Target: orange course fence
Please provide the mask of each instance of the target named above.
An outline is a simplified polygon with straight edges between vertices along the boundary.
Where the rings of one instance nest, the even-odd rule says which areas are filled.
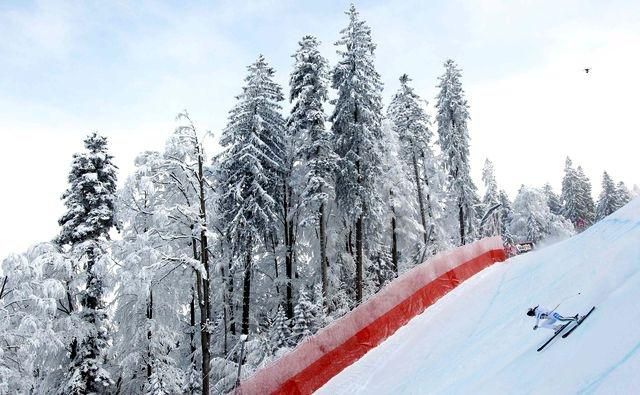
[[[352,311],[301,342],[295,349],[258,371],[243,382],[235,394],[311,394],[344,369],[355,362],[370,350],[378,345],[400,328],[462,282],[496,262],[504,261],[506,257],[501,237],[491,237],[437,255],[401,275]]]

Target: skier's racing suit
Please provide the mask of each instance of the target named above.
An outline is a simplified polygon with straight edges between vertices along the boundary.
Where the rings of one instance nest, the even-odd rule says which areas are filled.
[[[578,317],[565,317],[554,311],[552,311],[540,306],[539,306],[534,309],[536,319],[536,323],[533,329],[535,330],[539,327],[550,329],[556,331],[560,329],[563,325],[554,325],[557,321],[566,322],[571,321],[575,321]],[[544,320],[541,325],[540,320]]]

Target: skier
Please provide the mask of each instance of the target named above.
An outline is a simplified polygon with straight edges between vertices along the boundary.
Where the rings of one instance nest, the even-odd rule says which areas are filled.
[[[566,322],[573,321],[578,321],[580,316],[576,315],[572,317],[565,317],[561,315],[554,310],[550,310],[540,306],[535,307],[531,308],[527,311],[527,315],[531,317],[536,317],[536,323],[532,330],[536,330],[540,327],[550,329],[557,333],[557,332],[564,326],[560,324],[554,325],[556,321]],[[545,320],[542,324],[539,325],[540,319]]]

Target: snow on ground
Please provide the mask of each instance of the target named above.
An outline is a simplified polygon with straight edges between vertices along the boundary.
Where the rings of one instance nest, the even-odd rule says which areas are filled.
[[[492,266],[461,285],[398,331],[393,336],[335,377],[316,393],[323,394],[457,394],[625,394],[640,393],[640,267],[640,197],[617,212],[573,238]],[[558,312],[565,315],[586,312],[593,304],[598,307],[583,324],[566,339],[559,338],[540,353],[535,351],[553,332],[543,329],[532,331],[535,320],[525,315],[527,308],[539,304],[551,309],[561,302]]]

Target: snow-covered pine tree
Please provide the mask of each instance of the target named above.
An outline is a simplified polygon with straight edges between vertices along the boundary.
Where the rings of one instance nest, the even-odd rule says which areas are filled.
[[[562,206],[562,215],[569,220],[576,226],[581,216],[579,197],[579,183],[576,171],[573,167],[573,163],[569,157],[566,157],[564,173],[562,184],[561,198]]]
[[[499,195],[499,200],[500,206],[499,210],[500,230],[500,234],[502,235],[504,242],[508,244],[514,242],[513,236],[509,230],[509,226],[511,221],[512,209],[512,204],[507,194],[504,190],[500,190]]]
[[[514,235],[516,241],[524,242],[524,241],[537,243],[549,237],[558,238],[562,238],[570,236],[573,232],[573,228],[567,220],[560,216],[555,215],[550,212],[546,197],[542,190],[535,188],[530,188],[523,185],[520,189],[513,205],[512,219],[509,225],[509,232]]]
[[[382,287],[386,280],[398,275],[399,271],[399,258],[400,252],[398,246],[398,215],[397,210],[402,204],[401,199],[407,196],[402,194],[402,192],[406,192],[405,165],[398,160],[397,144],[397,136],[391,128],[385,127],[385,138],[387,149],[383,154],[383,172],[380,182],[380,195],[385,197],[388,204],[385,214],[387,214],[381,224],[381,228],[384,228],[386,224],[390,223],[390,234],[391,238],[390,249],[385,244],[386,238],[373,249],[376,251],[370,251],[375,258],[377,265],[375,272],[376,283],[376,288]],[[404,189],[401,193],[400,189]]]
[[[565,174],[562,183],[562,191],[561,198],[563,206],[563,216],[571,221],[577,230],[582,230],[591,225],[595,216],[595,207],[591,193],[591,184],[580,166],[574,169],[571,159],[567,158],[565,164]]]
[[[173,356],[173,352],[178,346],[181,340],[174,331],[163,331],[157,320],[152,320],[149,330],[153,335],[149,343],[149,353],[155,356],[149,361],[150,369],[150,373],[147,379],[148,384],[145,387],[145,394],[152,395],[156,395],[177,394],[182,392],[184,387],[184,372],[177,366],[177,362]]]
[[[433,149],[430,154],[425,155],[422,159],[422,165],[424,177],[424,184],[428,189],[428,194],[427,199],[431,204],[431,212],[434,223],[431,241],[433,245],[432,253],[446,250],[454,247],[455,243],[452,244],[450,220],[446,210],[448,203],[447,181],[448,177],[442,152],[435,154]],[[436,139],[434,146],[438,144]]]
[[[482,202],[485,207],[490,207],[498,203],[499,197],[498,192],[498,188],[495,176],[495,168],[493,163],[487,158],[485,161],[484,166],[482,172],[482,179],[484,183],[485,187],[485,193],[483,197]]]
[[[313,307],[312,312],[314,319],[314,327],[316,331],[324,327],[327,323],[327,304],[324,300],[325,298],[322,292],[322,284],[314,284],[313,287],[312,301],[311,302]]]
[[[614,212],[617,208],[617,191],[616,186],[614,182],[606,171],[604,171],[602,179],[602,187],[600,195],[598,199],[596,210],[596,216],[595,220],[598,221],[604,218]]]
[[[562,206],[560,198],[553,190],[553,189],[549,183],[546,183],[543,187],[543,192],[547,198],[547,202],[549,206],[551,212],[556,215],[562,215]]]
[[[304,213],[303,222],[318,227],[320,269],[324,301],[328,295],[328,290],[327,224],[327,206],[330,200],[334,198],[334,183],[337,157],[334,152],[332,132],[325,127],[325,116],[323,105],[327,99],[328,69],[327,62],[318,49],[320,43],[314,36],[304,36],[299,43],[299,48],[293,56],[295,60],[294,69],[290,77],[290,101],[294,103],[288,122],[289,134],[298,137],[293,140],[301,143],[300,151],[304,168],[304,178],[300,187],[300,198]]]
[[[452,213],[457,216],[458,220],[460,240],[461,245],[473,241],[476,236],[476,220],[474,204],[478,200],[475,186],[470,176],[469,153],[469,135],[467,124],[469,117],[469,107],[461,83],[461,72],[453,60],[448,60],[444,63],[445,72],[439,79],[439,92],[436,102],[439,144],[444,156],[445,166],[449,176],[449,192],[452,205],[451,209]]]
[[[182,388],[185,374],[180,367],[179,357],[193,353],[196,345],[195,337],[197,333],[194,319],[187,331],[190,338],[188,342],[184,339],[184,326],[183,307],[192,295],[191,289],[195,283],[193,271],[173,270],[183,265],[172,260],[185,253],[191,258],[190,250],[194,247],[185,242],[192,233],[190,225],[199,220],[197,211],[188,209],[184,197],[171,182],[181,178],[178,173],[172,172],[166,157],[155,151],[148,151],[139,155],[135,161],[136,168],[118,194],[118,220],[123,239],[114,243],[114,254],[120,263],[117,278],[119,286],[115,295],[117,301],[113,319],[118,329],[113,338],[112,356],[120,371],[118,378],[118,389],[125,393],[177,393]],[[188,369],[192,375],[200,376],[199,370],[194,369],[196,355],[184,360],[191,362]],[[177,150],[172,148],[167,154],[174,161],[178,160]],[[180,203],[182,212],[191,214],[178,217],[174,206]],[[179,161],[186,166],[190,165],[184,157]],[[187,196],[195,194],[195,190],[189,188]],[[189,305],[190,312],[195,313],[195,306]],[[170,142],[177,143],[173,135]]]
[[[585,174],[581,166],[578,166],[576,170],[576,174],[578,181],[579,202],[580,206],[580,216],[583,229],[592,225],[595,217],[595,206],[592,195],[592,189],[590,180]]]
[[[281,305],[279,305],[278,309],[270,329],[270,341],[274,352],[283,347],[288,347],[291,343],[291,334],[285,313]]]
[[[244,262],[243,275],[243,291],[242,334],[248,334],[250,326],[250,311],[251,281],[253,270],[253,251],[262,245],[267,235],[274,231],[279,217],[277,212],[281,196],[282,174],[284,166],[284,153],[283,138],[285,131],[285,122],[280,113],[280,102],[284,99],[281,88],[273,80],[274,71],[261,54],[255,62],[249,66],[242,93],[237,97],[238,101],[230,112],[228,123],[222,134],[221,144],[225,149],[219,158],[218,179],[218,186],[220,197],[218,201],[220,221],[229,240],[231,250]]]
[[[82,323],[82,328],[72,342],[70,355],[71,361],[66,379],[58,392],[68,394],[103,393],[114,383],[109,373],[104,367],[106,350],[109,344],[108,320],[103,299],[105,266],[107,259],[107,248],[105,242],[109,237],[108,233],[115,224],[114,215],[116,185],[117,179],[116,168],[108,151],[107,139],[94,132],[84,140],[86,152],[74,154],[70,173],[68,179],[70,185],[63,196],[64,203],[68,211],[58,220],[62,228],[57,240],[58,244],[64,247],[69,247],[77,266],[81,272],[77,274],[86,279],[86,286],[78,296],[81,308],[76,312]]]
[[[66,349],[69,344],[67,333],[72,326],[72,311],[68,310],[67,289],[64,281],[71,269],[70,261],[59,251],[58,246],[48,243],[42,243],[29,248],[24,254],[12,254],[3,260],[0,267],[0,394],[52,393],[57,386],[64,372],[59,371],[60,364],[67,360]]]
[[[92,241],[108,237],[108,233],[115,224],[114,218],[115,196],[117,178],[116,169],[108,150],[106,137],[101,136],[94,132],[83,141],[87,152],[73,154],[72,167],[68,178],[69,186],[63,197],[67,212],[59,219],[59,224],[62,228],[60,234],[57,239],[57,243],[62,246],[74,246],[87,241]]]
[[[291,336],[294,342],[297,343],[309,336],[315,331],[314,324],[315,319],[312,313],[313,309],[313,306],[309,300],[304,289],[300,289],[299,294],[298,301],[295,307],[294,320],[294,324],[291,332]]]
[[[411,79],[404,73],[400,78],[400,88],[392,99],[387,112],[387,117],[391,121],[393,130],[397,135],[401,145],[400,157],[406,162],[406,166],[411,169],[419,211],[420,220],[423,228],[421,232],[425,249],[435,235],[434,229],[435,225],[430,187],[435,181],[430,174],[426,174],[425,168],[420,165],[421,159],[426,161],[433,162],[435,158],[430,145],[433,134],[429,127],[431,122],[425,110],[426,102],[418,96],[409,84]]]
[[[631,195],[628,189],[624,183],[624,182],[620,181],[616,186],[616,210],[622,207],[628,203],[631,199]]]
[[[387,282],[398,275],[401,250],[399,246],[400,220],[408,211],[409,217],[416,215],[410,202],[405,199],[413,196],[412,186],[406,176],[408,172],[403,162],[399,160],[398,155],[399,144],[397,136],[388,124],[383,124],[383,143],[386,149],[382,154],[382,173],[378,180],[378,192],[387,204],[381,217],[370,218],[376,225],[369,222],[369,226],[375,226],[379,232],[372,238],[375,242],[368,245],[369,266],[365,266],[364,281],[364,294],[374,294]],[[417,239],[417,243],[421,244],[421,233],[419,228],[414,230],[416,235],[420,235]],[[403,203],[409,203],[405,207]]]
[[[425,257],[430,255],[436,251],[437,244],[432,242],[427,247],[424,243],[424,228],[420,220],[419,202],[417,197],[415,175],[411,156],[407,157],[406,152],[391,122],[384,122],[383,127],[383,137],[382,141],[385,148],[382,154],[383,166],[383,172],[378,182],[378,191],[386,203],[386,209],[381,217],[371,219],[376,221],[379,235],[369,254],[371,259],[375,264],[370,267],[368,273],[371,280],[367,285],[371,293],[376,292],[386,283],[403,271],[417,263],[423,262]],[[427,219],[431,233],[429,240],[435,239],[434,223],[431,217],[427,215]],[[418,167],[421,176],[423,172],[422,166]]]
[[[488,212],[499,203],[499,199],[498,188],[495,176],[495,169],[493,163],[487,158],[485,161],[482,171],[482,179],[485,186],[485,193],[482,200],[482,213],[484,221],[484,225],[482,231],[484,236],[492,236],[500,233],[499,218],[499,213],[496,211],[492,214]]]
[[[349,20],[348,26],[341,31],[341,37],[335,44],[344,48],[337,51],[340,59],[333,71],[332,87],[337,90],[337,98],[332,102],[335,106],[330,119],[333,123],[332,128],[335,138],[335,150],[339,157],[336,181],[336,196],[338,204],[349,225],[355,222],[355,267],[356,271],[355,292],[355,303],[360,303],[363,298],[363,271],[364,267],[366,220],[380,215],[382,206],[380,197],[376,190],[377,179],[382,171],[381,149],[380,144],[382,136],[382,84],[380,76],[374,67],[374,57],[375,45],[372,41],[370,29],[360,17],[353,4],[347,13]]]

